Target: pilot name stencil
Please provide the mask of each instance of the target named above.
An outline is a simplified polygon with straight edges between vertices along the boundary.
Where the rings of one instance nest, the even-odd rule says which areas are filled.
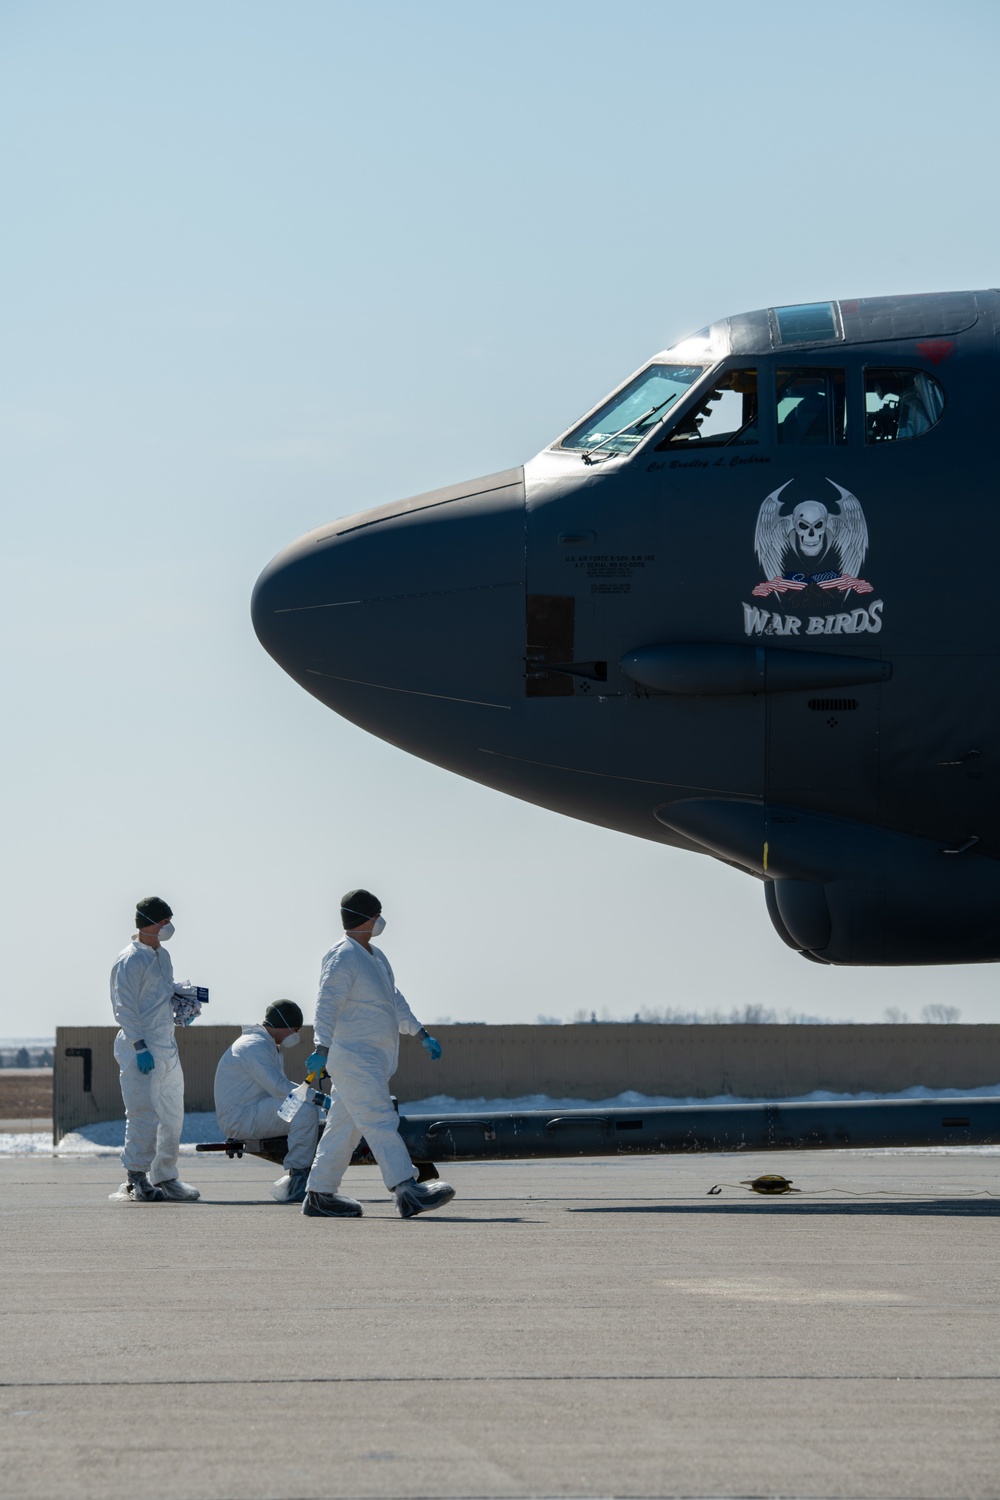
[[[754,587],[751,596],[761,604],[743,603],[745,635],[785,636],[878,633],[882,628],[883,600],[864,598],[875,593],[872,584],[860,576],[869,545],[866,520],[859,500],[848,490],[831,479],[826,480],[838,494],[835,511],[819,500],[804,498],[784,513],[782,497],[791,480],[769,494],[759,508],[753,545],[765,580]]]
[[[661,471],[668,467],[672,470],[683,469],[698,469],[702,470],[724,468],[736,468],[751,465],[766,465],[771,463],[771,457],[767,455],[745,454],[722,455],[713,461],[697,457],[671,460],[668,466],[664,461],[654,460],[647,465],[646,473]]]

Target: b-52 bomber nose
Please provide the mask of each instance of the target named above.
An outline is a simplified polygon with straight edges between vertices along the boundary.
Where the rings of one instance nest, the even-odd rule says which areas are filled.
[[[291,677],[330,708],[369,731],[450,768],[470,774],[468,759],[483,738],[483,721],[505,711],[523,692],[524,495],[523,470],[514,469],[337,520],[300,538],[275,557],[258,579],[251,605],[253,625],[263,646]]]
[[[336,522],[298,541],[262,574],[252,608],[259,639],[289,674],[335,711],[401,748],[508,794],[588,822],[723,861],[761,880],[771,923],[788,946],[821,963],[886,965],[1000,961],[1000,627],[992,591],[969,585],[998,549],[995,468],[983,403],[996,371],[1000,293],[992,290],[776,306],[722,319],[656,355],[520,469]],[[956,524],[940,498],[961,491],[965,520]]]

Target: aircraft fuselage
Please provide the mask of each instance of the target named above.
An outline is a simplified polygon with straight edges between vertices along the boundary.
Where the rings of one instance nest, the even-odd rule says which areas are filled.
[[[880,964],[988,961],[1000,958],[997,658],[999,624],[988,572],[997,528],[997,476],[991,441],[1000,379],[995,330],[1000,292],[854,300],[766,310],[726,320],[662,353],[524,467],[335,521],[298,540],[267,567],[254,592],[253,621],[265,649],[316,698],[377,736],[462,775],[573,817],[724,860],[762,879],[773,925],[790,946],[822,962]]]

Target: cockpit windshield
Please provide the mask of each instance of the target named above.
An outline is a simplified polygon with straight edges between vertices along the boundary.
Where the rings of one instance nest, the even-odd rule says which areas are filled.
[[[562,440],[561,447],[580,451],[585,462],[596,462],[607,457],[629,453],[662,420],[669,414],[676,402],[703,373],[702,365],[673,365],[656,363],[645,369],[595,413]]]

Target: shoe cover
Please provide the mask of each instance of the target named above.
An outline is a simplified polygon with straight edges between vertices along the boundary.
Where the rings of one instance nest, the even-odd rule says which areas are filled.
[[[165,1196],[169,1201],[182,1202],[192,1202],[200,1200],[200,1191],[192,1186],[183,1182],[177,1178],[173,1178],[159,1183],[154,1186],[162,1191]]]
[[[148,1202],[165,1202],[167,1196],[160,1187],[154,1187],[145,1176],[138,1180],[125,1180],[117,1190],[109,1196],[109,1201]]]
[[[306,1184],[310,1169],[302,1169],[285,1174],[275,1182],[271,1190],[271,1195],[278,1203],[302,1203],[306,1195]]]
[[[302,1206],[302,1213],[307,1216],[330,1217],[362,1217],[363,1211],[361,1203],[345,1195],[308,1192]]]
[[[441,1180],[424,1183],[412,1180],[395,1188],[396,1206],[397,1211],[402,1218],[409,1218],[444,1206],[454,1198],[455,1190],[448,1184]]]

